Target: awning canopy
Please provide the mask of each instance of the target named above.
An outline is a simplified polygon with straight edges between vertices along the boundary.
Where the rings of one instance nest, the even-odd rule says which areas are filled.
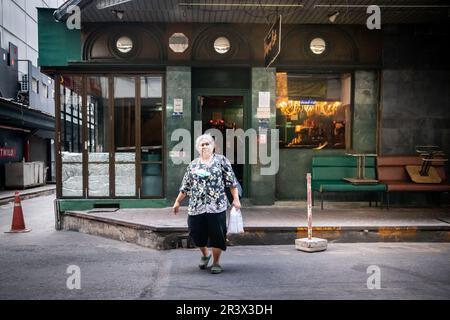
[[[55,128],[55,120],[53,116],[46,114],[31,108],[29,106],[18,103],[4,98],[0,98],[0,121],[3,125],[25,129],[30,129],[31,131],[38,130],[43,130],[47,131],[54,132]],[[44,134],[48,136],[48,132]]]
[[[381,10],[382,24],[450,23],[448,12],[450,6],[447,1],[437,0],[418,1],[412,0],[380,0],[375,2],[371,0],[310,1],[284,0],[277,1],[267,0],[168,0],[69,0],[55,12],[55,19],[65,19],[68,15],[67,10],[72,5],[78,5],[82,10],[81,20],[83,23],[90,22],[158,22],[181,23],[256,23],[269,24],[274,21],[280,13],[283,17],[283,24],[332,24],[331,20],[336,24],[365,24],[369,15],[366,9],[371,5],[376,4]],[[335,19],[330,19],[333,14]]]

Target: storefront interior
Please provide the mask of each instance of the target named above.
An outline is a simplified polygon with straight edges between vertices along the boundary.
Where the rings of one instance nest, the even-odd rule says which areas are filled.
[[[160,198],[164,196],[163,183],[163,88],[163,79],[162,75],[100,76],[76,76],[64,75],[59,77],[59,120],[57,133],[60,137],[61,158],[58,167],[62,178],[57,190],[65,198],[81,197],[96,198],[126,197],[153,198]]]
[[[277,127],[280,131],[280,148],[310,148],[318,150],[326,148],[330,149],[346,149],[346,133],[350,132],[350,118],[351,74],[313,74],[278,72],[276,76],[277,99],[276,103],[277,113]]]

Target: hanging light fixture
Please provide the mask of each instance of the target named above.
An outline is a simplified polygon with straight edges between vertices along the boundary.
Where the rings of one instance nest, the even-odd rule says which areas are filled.
[[[335,11],[335,12],[328,15],[328,19],[331,23],[335,23],[336,19],[340,13],[339,11]]]

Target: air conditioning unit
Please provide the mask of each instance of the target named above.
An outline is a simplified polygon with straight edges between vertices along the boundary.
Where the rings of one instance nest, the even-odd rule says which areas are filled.
[[[29,90],[29,87],[28,76],[29,75],[26,74],[22,75],[21,88],[20,90],[26,92],[30,91]]]

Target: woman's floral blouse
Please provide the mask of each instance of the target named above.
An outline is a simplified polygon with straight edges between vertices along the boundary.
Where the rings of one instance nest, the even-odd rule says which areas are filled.
[[[238,183],[230,163],[228,159],[223,155],[213,154],[213,160],[208,164],[202,164],[199,158],[194,159],[188,166],[179,191],[189,196],[189,200],[188,215],[198,215],[206,212],[211,213],[217,213],[225,211],[228,205],[228,201],[225,192],[225,187],[236,187]]]

